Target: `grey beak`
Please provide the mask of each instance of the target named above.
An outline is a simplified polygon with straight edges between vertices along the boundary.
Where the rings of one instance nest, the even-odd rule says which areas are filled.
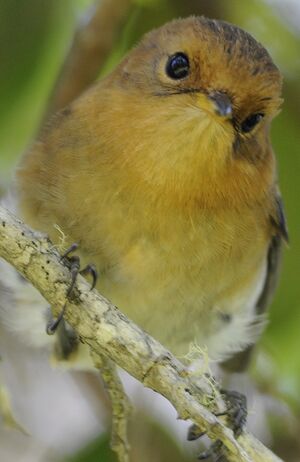
[[[217,91],[209,94],[209,99],[213,101],[215,105],[215,110],[218,115],[225,118],[231,118],[232,116],[232,104],[231,100],[227,94],[223,92],[219,92]]]

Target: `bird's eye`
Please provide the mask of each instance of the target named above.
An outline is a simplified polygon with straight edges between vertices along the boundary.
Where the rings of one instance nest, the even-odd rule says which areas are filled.
[[[264,116],[264,114],[260,113],[256,113],[251,115],[244,120],[241,125],[241,129],[244,133],[248,133],[261,121]]]
[[[189,60],[187,56],[183,53],[182,52],[178,52],[173,55],[168,59],[166,67],[166,72],[169,77],[173,79],[181,79],[186,77],[189,73]]]

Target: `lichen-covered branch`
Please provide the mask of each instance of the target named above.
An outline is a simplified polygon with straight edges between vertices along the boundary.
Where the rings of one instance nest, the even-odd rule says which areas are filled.
[[[281,462],[278,458],[252,436],[246,433],[236,441],[231,430],[218,418],[212,412],[222,409],[222,402],[217,399],[208,399],[213,393],[209,379],[203,377],[201,381],[197,380],[189,374],[185,366],[160,344],[133,323],[114,306],[96,291],[90,291],[90,287],[83,278],[79,277],[66,308],[65,318],[75,330],[81,340],[89,346],[94,357],[100,354],[100,361],[103,354],[144,384],[162,395],[172,403],[181,419],[189,419],[205,431],[212,440],[220,439],[228,450],[228,461],[233,462]],[[70,283],[70,275],[68,269],[64,267],[56,250],[47,238],[32,231],[5,209],[0,208],[0,256],[9,262],[27,279],[34,285],[55,309],[56,315],[64,304],[66,293]]]
[[[92,357],[94,362],[95,367],[101,371],[101,376],[108,394],[110,398],[112,411],[111,447],[112,450],[117,454],[119,462],[130,462],[129,453],[130,447],[128,439],[128,427],[131,410],[131,405],[118,375],[115,364],[110,359],[103,355],[92,353]]]

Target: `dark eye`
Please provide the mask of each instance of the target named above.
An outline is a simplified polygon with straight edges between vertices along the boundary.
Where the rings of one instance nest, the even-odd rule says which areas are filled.
[[[181,79],[185,77],[189,74],[189,60],[187,56],[183,53],[182,52],[178,52],[171,56],[168,60],[166,67],[166,72],[169,77],[173,79]]]
[[[251,115],[244,120],[241,125],[241,129],[244,133],[248,133],[249,132],[261,121],[264,116],[265,115],[261,113],[257,113]]]

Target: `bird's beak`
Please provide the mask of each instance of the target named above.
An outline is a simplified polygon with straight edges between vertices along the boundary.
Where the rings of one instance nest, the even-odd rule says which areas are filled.
[[[208,96],[208,98],[213,104],[214,113],[223,118],[228,119],[232,117],[232,104],[231,100],[227,94],[223,92],[217,91],[213,92],[211,92]]]

